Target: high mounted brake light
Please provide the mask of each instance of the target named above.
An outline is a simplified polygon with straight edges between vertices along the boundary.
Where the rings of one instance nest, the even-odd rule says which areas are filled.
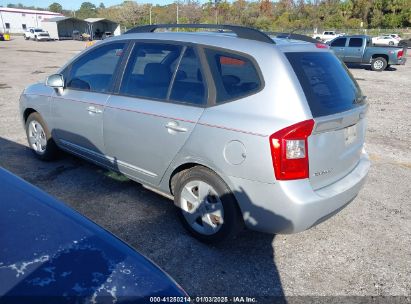
[[[310,119],[290,126],[278,131],[270,136],[270,145],[273,164],[276,180],[284,180],[303,179],[309,177],[309,169],[308,146],[307,138],[311,135],[314,125],[314,120]]]

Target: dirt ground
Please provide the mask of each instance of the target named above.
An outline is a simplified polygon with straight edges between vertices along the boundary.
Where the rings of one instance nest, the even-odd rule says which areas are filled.
[[[84,49],[85,43],[76,41],[42,42],[25,41],[19,37],[12,41],[0,43],[0,165],[41,188],[79,211],[130,244],[165,270],[191,295],[298,296],[306,295],[317,296],[411,296],[411,61],[404,66],[394,66],[390,70],[379,73],[362,67],[350,68],[368,99],[370,106],[366,146],[372,160],[372,166],[367,184],[353,203],[333,218],[305,232],[293,235],[268,235],[247,231],[235,240],[215,247],[202,244],[188,236],[179,223],[174,207],[170,201],[144,188],[140,185],[77,158],[66,155],[58,162],[46,163],[35,160],[28,148],[18,109],[19,95],[27,85],[44,79],[80,50]]]

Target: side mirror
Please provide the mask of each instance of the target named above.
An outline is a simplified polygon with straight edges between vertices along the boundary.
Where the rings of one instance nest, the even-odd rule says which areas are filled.
[[[64,88],[64,79],[63,75],[59,74],[54,74],[47,77],[46,81],[46,85],[53,88]]]

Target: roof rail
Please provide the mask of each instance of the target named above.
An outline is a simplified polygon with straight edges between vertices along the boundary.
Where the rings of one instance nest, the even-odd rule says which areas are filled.
[[[153,32],[157,29],[164,28],[164,29],[171,28],[196,28],[226,30],[232,31],[240,38],[258,41],[272,44],[276,44],[268,35],[256,29],[252,28],[234,25],[216,24],[155,24],[149,25],[139,26],[131,29],[124,34],[135,33],[146,33]]]
[[[270,36],[274,36],[278,38],[283,38],[287,39],[298,40],[313,43],[324,43],[311,37],[305,35],[292,33],[276,32],[266,32],[266,34]]]

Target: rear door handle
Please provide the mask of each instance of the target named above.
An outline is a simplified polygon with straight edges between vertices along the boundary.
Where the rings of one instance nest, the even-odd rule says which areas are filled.
[[[177,122],[173,121],[169,122],[164,126],[169,130],[177,132],[187,132],[188,130],[189,129],[179,126],[179,124]]]
[[[101,109],[97,108],[94,106],[89,106],[87,109],[89,113],[97,114],[101,114],[103,111]]]

